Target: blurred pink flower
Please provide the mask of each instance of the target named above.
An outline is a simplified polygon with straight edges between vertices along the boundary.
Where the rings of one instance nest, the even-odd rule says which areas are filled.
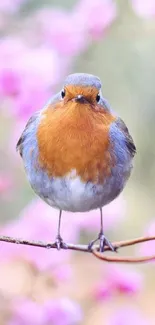
[[[105,281],[102,281],[102,283],[98,283],[94,289],[92,294],[94,299],[98,301],[101,301],[106,300],[112,297],[113,293],[113,289],[110,284]]]
[[[125,214],[126,206],[123,196],[119,196],[118,198],[103,208],[104,229],[109,229],[116,228],[116,223],[118,228],[119,222],[120,222],[125,218]],[[95,232],[99,231],[100,225],[100,210],[98,209],[96,210],[91,211],[84,213],[76,213],[74,219],[74,223],[82,230],[84,230],[88,232]]]
[[[150,325],[150,323],[148,319],[137,309],[133,307],[126,307],[122,306],[124,307],[120,309],[114,313],[112,315],[107,323],[107,325],[132,325],[130,324],[137,325]]]
[[[140,254],[145,256],[149,255],[152,256],[150,255],[155,255],[155,240],[153,241],[148,241],[141,244],[139,250],[138,248],[138,253],[140,253]],[[153,220],[153,223],[152,221],[145,232],[144,236],[154,236],[155,234],[155,223]]]
[[[117,12],[116,7],[116,3],[112,0],[80,0],[75,9],[75,13],[77,17],[77,20],[80,21],[80,25],[85,27],[89,34],[93,39],[97,39],[103,35],[103,33],[107,27],[109,27],[116,17]]]
[[[142,287],[142,283],[143,279],[141,273],[123,266],[110,265],[107,276],[107,280],[110,282],[112,286],[117,292],[127,294],[134,294],[138,292]]]
[[[57,233],[58,217],[59,211],[49,206],[42,201],[38,199],[29,204],[22,212],[19,219],[9,224],[1,230],[1,234],[11,236],[18,237],[26,239],[54,242]],[[62,250],[59,252],[55,249],[45,249],[36,247],[17,245],[9,245],[3,243],[0,248],[0,258],[1,262],[8,259],[13,258],[20,258],[29,262],[36,267],[41,270],[51,269],[52,265],[58,265],[64,263],[68,261],[71,255],[71,251],[66,251]],[[78,235],[77,228],[73,226],[68,217],[67,219],[64,212],[62,223],[62,234],[64,241],[69,242],[76,242]]]
[[[141,288],[142,286],[142,277],[140,273],[132,270],[128,268],[122,266],[120,267],[115,265],[111,265],[106,267],[106,270],[104,267],[103,278],[95,287],[93,296],[94,295],[95,299],[99,300],[103,300],[110,297],[115,294],[118,293],[129,295],[137,293]]]
[[[7,39],[2,39],[0,45],[0,95],[3,96],[13,96],[19,93],[21,86],[21,76],[17,67],[18,57],[23,56],[26,50],[26,47],[22,41],[17,38],[11,39],[13,38],[5,38]]]
[[[61,66],[60,61],[54,49],[43,47],[39,47],[37,48],[27,48],[27,50],[24,55],[20,56],[18,59],[18,68],[24,78],[24,85],[30,85],[34,86],[36,82],[40,85],[44,85],[46,87],[52,87],[52,86],[57,84],[60,80]],[[63,65],[62,68],[63,70]]]
[[[116,4],[111,0],[80,0],[76,6],[74,7],[72,11],[57,10],[53,10],[48,8],[40,10],[35,17],[36,22],[43,42],[47,41],[47,44],[51,45],[57,52],[67,58],[67,56],[74,56],[79,54],[89,46],[90,40],[90,35],[92,39],[98,39],[103,33],[106,28],[112,23],[116,16]],[[60,27],[63,26],[63,29]]]
[[[9,12],[13,13],[17,11],[19,8],[20,10],[21,5],[28,0],[1,0],[0,3],[0,11],[5,12]]]
[[[39,11],[36,16],[36,20],[38,23],[39,29],[42,36],[43,41],[52,46],[59,54],[64,55],[63,59],[68,56],[73,56],[78,54],[87,47],[88,43],[87,40],[86,27],[81,24],[80,17],[74,16],[72,12],[60,10],[46,8]]]
[[[8,323],[8,325],[41,325],[45,324],[45,316],[43,308],[35,302],[24,298],[23,299],[15,300],[12,305],[12,316]]]
[[[52,95],[63,76],[65,76],[72,64],[74,57],[79,54],[89,46],[90,38],[97,38],[102,34],[104,30],[113,20],[116,14],[116,8],[113,0],[82,0],[74,7],[72,11],[67,11],[56,9],[52,9],[46,8],[38,11],[34,16],[32,28],[39,34],[39,38],[37,42],[38,46],[33,48],[19,39],[15,38],[5,38],[1,41],[0,48],[0,96],[8,105],[3,106],[18,118],[26,120],[35,110],[41,109],[46,102]],[[13,0],[11,4],[19,4],[27,0]],[[6,4],[11,2],[7,0]]]
[[[79,305],[73,301],[67,298],[63,298],[54,300],[48,300],[41,304],[35,302],[24,298],[20,299],[14,301],[12,305],[12,316],[8,324],[9,325],[47,325],[51,324],[62,325],[75,325],[81,323],[82,319],[82,311]]]
[[[16,60],[18,54],[19,55],[23,55],[26,49],[26,45],[20,38],[16,37],[8,37],[6,38],[2,38],[0,44],[0,52],[1,58],[3,61],[1,62],[0,60],[0,66],[3,65],[7,66],[9,65],[10,67],[10,62],[12,62],[12,60]],[[6,63],[5,61],[6,58]]]
[[[43,307],[46,317],[45,315],[46,320],[44,324],[48,324],[65,325],[72,325],[81,323],[82,319],[82,311],[79,305],[74,302],[73,301],[66,298],[62,298],[60,299],[54,300],[50,300],[45,303]]]
[[[136,13],[137,14],[142,17],[148,19],[146,18],[151,18],[155,17],[155,1],[153,0],[131,0],[132,6],[134,10]]]
[[[58,57],[55,51],[50,48],[41,47],[35,48],[30,48],[17,39],[13,40],[8,39],[2,41],[0,47],[0,94],[2,98],[8,96],[12,98],[12,102],[10,106],[11,110],[9,111],[19,117],[26,119],[37,109],[41,109],[52,94],[52,90],[60,80],[61,74],[63,74],[66,68],[65,62]]]
[[[7,68],[3,68],[1,72],[0,73],[0,91],[1,95],[6,96],[14,96],[18,95],[21,90],[21,84],[22,82],[20,74],[16,71],[14,71],[11,69]]]
[[[15,116],[21,119],[25,122],[24,125],[24,128],[27,121],[35,111],[39,110],[44,107],[44,106],[51,96],[51,93],[48,92],[43,85],[41,86],[37,85],[37,82],[35,86],[26,87],[25,89],[21,90],[23,91],[17,97],[12,100],[12,111]]]

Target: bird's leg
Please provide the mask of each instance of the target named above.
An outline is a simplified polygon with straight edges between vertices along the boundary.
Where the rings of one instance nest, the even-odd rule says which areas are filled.
[[[61,236],[60,232],[61,222],[62,210],[60,210],[59,214],[59,218],[58,227],[56,239],[55,243],[58,250],[62,249],[60,248],[64,248],[67,249],[68,248],[66,244],[64,242]]]
[[[100,230],[98,237],[94,240],[90,242],[89,246],[88,244],[88,249],[91,250],[94,244],[99,240],[100,244],[99,246],[99,250],[100,252],[104,252],[104,247],[107,246],[109,247],[111,251],[116,251],[115,249],[108,239],[104,236],[103,227],[103,221],[102,208],[100,208],[100,215],[101,219]]]

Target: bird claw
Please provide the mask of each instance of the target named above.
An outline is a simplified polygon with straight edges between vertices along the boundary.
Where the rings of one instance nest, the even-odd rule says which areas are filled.
[[[94,245],[98,240],[100,241],[99,250],[100,252],[104,252],[104,247],[107,246],[112,252],[116,252],[116,249],[111,243],[104,235],[101,231],[96,239],[90,242],[88,246],[88,250],[91,251]]]
[[[62,248],[63,249],[67,249],[68,247],[66,243],[65,244],[61,236],[59,234],[56,238],[55,244],[58,251],[59,250]]]

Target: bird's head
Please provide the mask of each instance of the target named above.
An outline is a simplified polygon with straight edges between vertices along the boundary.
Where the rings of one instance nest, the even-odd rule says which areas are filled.
[[[76,73],[68,76],[65,81],[64,84],[63,88],[60,93],[61,100],[66,107],[68,106],[76,108],[77,107],[81,109],[83,107],[87,107],[96,110],[103,110],[101,109],[110,110],[109,106],[107,102],[103,97],[101,91],[101,82],[99,78],[93,75],[84,73]]]

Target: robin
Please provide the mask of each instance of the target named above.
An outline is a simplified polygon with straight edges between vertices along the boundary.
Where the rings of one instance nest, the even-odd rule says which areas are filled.
[[[55,208],[59,209],[59,216],[58,231],[55,243],[58,249],[67,247],[60,234],[60,228],[62,211],[80,212],[84,212],[99,208],[100,210],[101,223],[98,237],[87,246],[91,250],[95,242],[99,240],[99,248],[102,253],[106,244],[114,252],[114,248],[108,239],[104,235],[103,228],[102,207],[109,203],[117,197],[123,189],[130,175],[132,167],[132,161],[136,152],[136,148],[132,138],[125,124],[111,109],[109,105],[102,95],[100,79],[94,75],[82,73],[76,73],[68,76],[64,83],[63,89],[51,98],[47,105],[41,110],[36,112],[29,120],[17,144],[17,148],[23,160],[28,179],[33,189],[46,203]]]

